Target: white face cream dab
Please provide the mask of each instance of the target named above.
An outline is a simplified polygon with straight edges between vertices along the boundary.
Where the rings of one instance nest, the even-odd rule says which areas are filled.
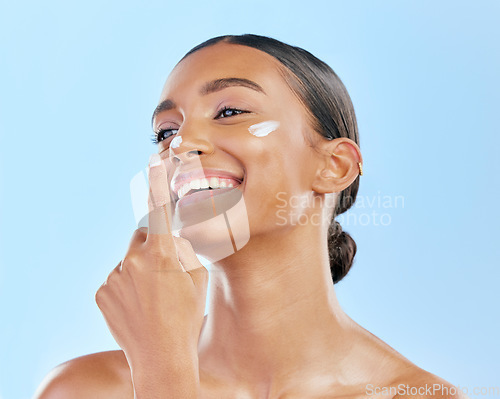
[[[248,128],[249,132],[253,135],[257,137],[264,137],[273,132],[277,130],[280,124],[280,122],[270,120],[253,125]]]
[[[173,148],[178,148],[182,142],[182,138],[181,136],[177,136],[173,138],[170,144],[170,147]]]

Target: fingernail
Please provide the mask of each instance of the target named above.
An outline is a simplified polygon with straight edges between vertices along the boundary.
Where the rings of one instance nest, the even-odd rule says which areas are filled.
[[[152,167],[153,167],[161,165],[161,158],[159,154],[155,153],[151,155],[149,161],[149,166]]]

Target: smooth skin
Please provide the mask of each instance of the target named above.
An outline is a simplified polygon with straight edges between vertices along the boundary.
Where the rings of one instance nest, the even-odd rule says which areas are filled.
[[[96,299],[112,333],[122,350],[97,353],[73,359],[55,368],[42,383],[35,399],[82,398],[130,399],[143,398],[265,399],[270,398],[464,398],[450,383],[421,369],[349,318],[339,305],[330,275],[326,235],[332,209],[313,199],[330,199],[352,183],[359,173],[357,162],[363,162],[360,150],[352,140],[342,138],[329,141],[312,131],[306,110],[282,78],[279,62],[266,53],[244,46],[220,43],[195,52],[177,65],[166,82],[159,102],[174,100],[175,108],[158,112],[153,121],[155,131],[168,127],[183,140],[178,148],[168,148],[173,136],[159,143],[158,151],[164,159],[187,153],[198,154],[204,168],[226,170],[244,179],[240,188],[244,195],[250,227],[250,240],[244,248],[212,265],[208,315],[203,317],[207,273],[197,260],[193,249],[214,247],[223,238],[214,233],[201,247],[203,232],[193,228],[188,229],[178,238],[141,229],[134,233],[128,253],[97,293]],[[231,86],[206,94],[199,91],[206,83],[221,78],[248,79],[260,85],[265,93],[242,86]],[[268,120],[280,121],[280,129],[262,138],[248,134],[248,126]],[[407,391],[387,394],[380,389],[403,387]],[[277,217],[277,209],[285,209],[287,224]],[[249,112],[234,112],[218,113],[224,106]],[[434,383],[443,388],[431,392],[425,390]],[[369,395],[368,383],[378,394]]]

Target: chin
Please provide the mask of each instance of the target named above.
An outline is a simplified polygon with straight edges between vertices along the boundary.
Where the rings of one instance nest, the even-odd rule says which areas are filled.
[[[210,218],[196,222],[191,221],[183,224],[178,222],[177,229],[179,236],[189,240],[195,252],[212,263],[219,261],[235,253],[248,243],[250,236],[249,223],[246,208],[242,195],[239,201],[232,207]]]

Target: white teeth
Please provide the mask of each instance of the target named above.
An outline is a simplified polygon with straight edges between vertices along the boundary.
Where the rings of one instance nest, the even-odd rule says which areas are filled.
[[[210,187],[213,188],[219,188],[219,179],[216,177],[211,177],[209,183]]]
[[[195,179],[190,181],[190,185],[191,189],[200,189],[200,181],[199,179]]]
[[[187,194],[190,190],[207,189],[209,188],[214,189],[230,187],[234,187],[233,183],[229,181],[220,179],[216,177],[209,177],[211,178],[194,179],[187,183],[183,184],[177,193],[178,198],[180,199]]]
[[[189,183],[187,183],[182,186],[178,193],[179,198],[183,197],[191,188]]]

